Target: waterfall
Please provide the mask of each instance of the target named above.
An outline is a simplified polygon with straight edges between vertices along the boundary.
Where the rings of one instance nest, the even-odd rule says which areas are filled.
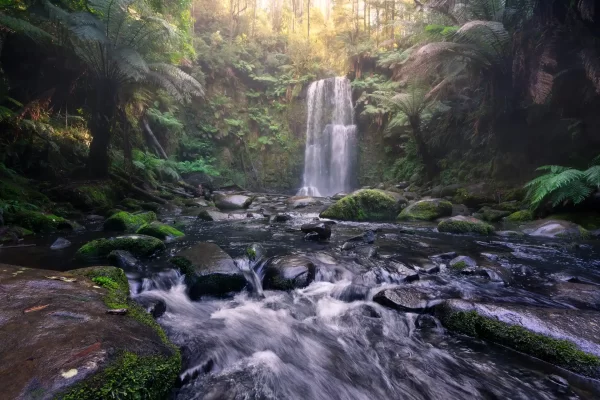
[[[356,127],[353,123],[354,119],[350,84],[349,80],[343,77],[335,77],[314,82],[309,86],[307,100],[307,126],[303,185],[298,194],[308,196],[330,196],[340,192],[349,192],[352,188],[352,170],[355,163],[356,153]]]

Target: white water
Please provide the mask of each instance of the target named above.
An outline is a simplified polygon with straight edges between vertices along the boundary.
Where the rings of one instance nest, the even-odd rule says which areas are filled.
[[[297,194],[307,196],[330,196],[340,192],[349,192],[352,188],[351,176],[355,158],[355,145],[356,127],[353,123],[354,120],[350,81],[342,77],[335,77],[314,82],[309,86],[307,104],[308,111],[303,186]]]

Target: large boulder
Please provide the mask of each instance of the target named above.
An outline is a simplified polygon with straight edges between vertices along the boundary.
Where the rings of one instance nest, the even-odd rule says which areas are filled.
[[[217,245],[213,243],[201,242],[194,245],[190,248],[180,252],[170,261],[186,276],[185,280],[188,287],[188,294],[192,300],[196,300],[203,296],[214,296],[221,297],[233,292],[240,292],[246,285],[246,280],[242,272],[236,266],[232,258]]]
[[[531,236],[551,238],[582,239],[587,239],[591,236],[587,230],[576,224],[571,222],[559,220],[543,220],[534,224],[529,228],[523,231],[527,234]]]
[[[245,209],[249,207],[252,202],[252,198],[248,196],[236,194],[231,194],[215,193],[214,198],[215,206],[221,210],[232,210]]]
[[[385,192],[378,190],[367,189],[369,190],[359,190],[339,200],[320,214],[320,217],[340,220],[361,221],[375,221],[392,220],[395,214],[396,200]]]
[[[263,282],[263,288],[269,290],[290,290],[307,286],[314,280],[316,271],[315,265],[306,257],[291,255],[288,256],[274,257],[267,263],[259,273],[264,275]]]
[[[167,398],[181,367],[180,352],[169,341],[160,327],[145,310],[130,299],[127,279],[122,270],[112,267],[94,267],[71,271],[66,273],[47,270],[29,269],[1,264],[0,269],[3,296],[11,299],[0,306],[0,329],[2,336],[0,343],[0,377],[3,399],[105,399],[108,393],[127,393],[127,398],[145,398],[152,399]],[[114,315],[106,312],[111,309],[127,309],[126,315]]]
[[[509,347],[580,374],[596,378],[600,378],[600,325],[589,323],[598,319],[598,313],[594,311],[542,308],[510,304],[481,304],[458,300],[448,300],[436,308],[436,314],[448,329]]]
[[[151,223],[144,225],[138,229],[136,233],[150,236],[155,237],[162,240],[170,240],[184,236],[184,233],[173,227],[166,224],[161,223],[156,221]]]
[[[149,256],[158,251],[166,249],[164,243],[160,240],[151,236],[141,235],[126,235],[105,239],[98,239],[87,243],[77,250],[75,257],[79,260],[86,262],[92,262],[106,259],[111,252],[117,250],[124,250],[129,252],[135,256]]]
[[[404,209],[398,216],[398,220],[405,221],[432,221],[439,218],[450,216],[452,213],[452,203],[441,199],[426,199],[415,202]]]
[[[143,225],[156,221],[156,214],[153,212],[148,212],[136,214],[131,214],[124,211],[120,211],[109,217],[104,223],[104,230],[110,231],[129,232],[133,233]]]
[[[438,225],[438,231],[442,232],[463,234],[468,233],[472,233],[484,235],[491,235],[494,231],[494,227],[473,217],[461,216],[455,216],[441,221]]]

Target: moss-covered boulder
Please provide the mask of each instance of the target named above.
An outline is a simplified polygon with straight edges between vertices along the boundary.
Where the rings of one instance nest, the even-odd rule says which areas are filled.
[[[360,190],[342,198],[321,213],[319,217],[333,219],[353,221],[382,221],[394,219],[396,202],[394,198],[380,190],[366,189]]]
[[[170,260],[185,276],[185,280],[188,288],[188,294],[192,300],[196,300],[204,296],[215,296],[219,297],[228,295],[229,293],[241,291],[246,285],[246,280],[241,270],[238,269],[232,258],[217,245],[213,243],[202,242],[194,245],[190,248],[180,252]]]
[[[120,211],[110,216],[104,223],[104,230],[126,232],[135,232],[143,225],[156,221],[156,214],[153,212],[148,212],[136,214],[131,214],[124,211]]]
[[[128,282],[122,270],[112,267],[94,267],[63,273],[54,271],[24,268],[1,264],[0,270],[3,292],[11,298],[2,305],[0,353],[0,365],[10,367],[0,369],[3,399],[55,399],[72,400],[105,399],[118,394],[119,398],[127,399],[140,398],[157,400],[167,398],[181,367],[181,359],[178,349],[169,342],[164,332],[151,316],[129,298]],[[127,315],[110,315],[108,309],[127,308]]]
[[[403,221],[432,221],[439,218],[451,216],[452,212],[452,204],[448,201],[440,199],[425,199],[416,202],[403,209],[401,213],[398,216],[398,220]]]
[[[10,226],[8,227],[2,227],[0,235],[0,243],[13,242],[17,241],[26,237],[34,235],[34,232],[30,230],[17,226]]]
[[[164,240],[172,239],[184,236],[184,233],[171,226],[156,221],[149,224],[146,224],[139,228],[136,233],[150,236],[155,237],[159,239]]]
[[[20,210],[13,213],[9,213],[5,214],[5,221],[8,223],[17,225],[37,233],[40,232],[52,232],[58,230],[73,230],[76,226],[76,224],[61,217],[51,214],[46,214],[41,212],[35,211]]]
[[[135,256],[149,256],[158,251],[165,249],[164,243],[160,240],[154,237],[143,235],[127,235],[111,238],[94,240],[83,245],[76,253],[76,258],[82,261],[91,262],[99,260],[104,260],[113,250],[124,250],[128,251]]]
[[[506,346],[583,375],[595,378],[600,378],[600,325],[589,323],[597,319],[597,312],[580,310],[539,308],[509,304],[498,305],[473,303],[461,300],[449,300],[436,308],[436,314],[447,328],[453,331]]]
[[[534,216],[531,210],[521,210],[519,211],[513,212],[513,213],[507,216],[504,220],[510,222],[525,222],[532,221],[534,220]]]
[[[484,221],[489,222],[498,222],[503,218],[508,216],[512,213],[510,211],[506,211],[485,206],[480,209],[474,216],[475,217]]]
[[[49,191],[49,195],[54,201],[68,202],[78,209],[85,210],[89,210],[105,208],[111,208],[121,195],[121,191],[119,187],[115,185],[112,181],[104,181],[106,182],[80,183],[76,183],[63,185],[53,188]]]
[[[490,185],[484,182],[482,183],[474,184],[458,189],[453,197],[453,202],[456,204],[463,204],[472,208],[478,208],[485,204],[491,204],[496,203],[496,198],[495,189]]]
[[[528,228],[524,230],[525,233],[531,236],[551,238],[572,239],[589,239],[591,236],[590,232],[575,223],[561,220],[551,220],[541,220],[533,223]]]
[[[438,231],[441,232],[465,234],[471,233],[485,235],[490,235],[494,233],[494,227],[474,217],[460,216],[455,216],[441,221],[438,225]]]

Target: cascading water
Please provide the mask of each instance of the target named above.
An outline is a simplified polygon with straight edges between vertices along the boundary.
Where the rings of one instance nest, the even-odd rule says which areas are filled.
[[[350,81],[343,77],[335,77],[314,82],[309,86],[307,102],[308,111],[303,186],[297,194],[307,196],[328,196],[341,192],[349,192],[352,188],[352,171],[354,164],[356,143],[355,145],[356,127],[353,123],[354,120]]]

